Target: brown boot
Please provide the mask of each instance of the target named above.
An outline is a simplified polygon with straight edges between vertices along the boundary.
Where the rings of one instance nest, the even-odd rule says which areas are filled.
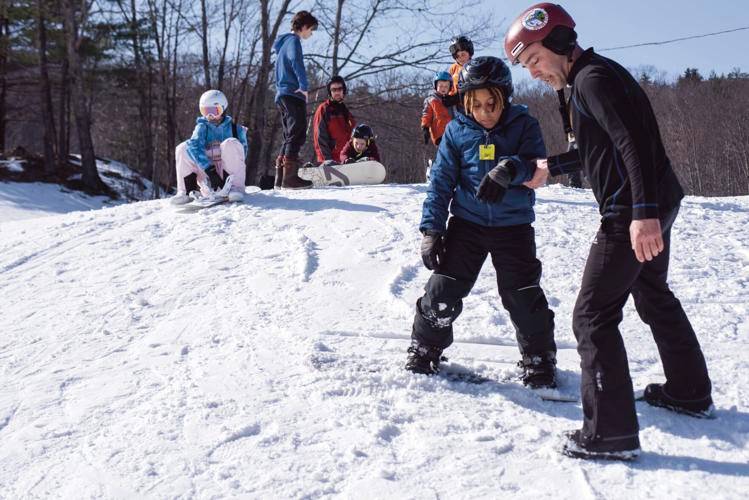
[[[284,175],[283,173],[282,188],[287,189],[306,189],[312,187],[312,181],[301,179],[298,175],[298,170],[300,166],[299,159],[286,156],[284,156],[283,165]]]
[[[280,155],[276,157],[275,168],[275,176],[274,189],[281,189],[282,185],[284,170],[283,172],[284,155]]]

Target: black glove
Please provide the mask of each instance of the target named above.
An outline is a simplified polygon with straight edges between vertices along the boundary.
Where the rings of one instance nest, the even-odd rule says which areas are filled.
[[[515,167],[512,161],[508,159],[504,159],[499,162],[496,167],[487,173],[480,183],[477,194],[477,198],[482,201],[489,203],[501,203],[506,191],[515,175],[516,171]]]
[[[208,181],[209,185],[214,191],[222,188],[224,183],[222,179],[219,175],[214,164],[204,171],[208,177]]]
[[[434,270],[441,264],[445,253],[445,248],[444,237],[441,233],[434,231],[426,231],[424,234],[421,245],[421,254],[424,265],[429,270]]]
[[[425,145],[429,143],[430,137],[429,128],[427,127],[422,127],[422,130],[424,142]]]

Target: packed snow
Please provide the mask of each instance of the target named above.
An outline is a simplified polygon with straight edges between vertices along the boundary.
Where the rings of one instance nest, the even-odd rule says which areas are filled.
[[[3,324],[0,342],[0,498],[506,498],[745,498],[749,489],[749,310],[749,198],[686,198],[674,229],[670,281],[701,339],[714,385],[716,420],[699,420],[638,403],[643,453],[635,463],[580,461],[559,455],[560,434],[581,424],[581,403],[548,402],[513,380],[518,355],[513,327],[497,296],[495,272],[488,261],[456,324],[456,343],[446,351],[451,369],[472,371],[496,381],[478,385],[407,373],[404,368],[415,302],[430,274],[420,263],[418,226],[425,185],[387,185],[253,194],[242,204],[220,206],[181,215],[165,199],[13,222],[4,216],[8,206],[0,204],[0,292]],[[544,265],[543,285],[555,315],[562,390],[578,395],[579,362],[571,329],[571,314],[588,248],[597,226],[597,209],[589,191],[553,186],[538,190],[536,231],[539,256]],[[656,347],[629,302],[622,326],[636,388],[663,379]]]

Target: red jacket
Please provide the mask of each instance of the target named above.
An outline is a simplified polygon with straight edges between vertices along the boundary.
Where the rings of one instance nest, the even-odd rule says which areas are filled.
[[[359,159],[366,157],[378,162],[380,162],[380,156],[376,145],[373,138],[371,139],[367,147],[362,153],[358,153],[353,146],[353,140],[349,140],[346,144],[340,155],[340,163],[351,163],[355,162]]]
[[[450,96],[441,96],[435,92],[425,99],[421,120],[421,126],[429,128],[432,141],[436,146],[440,140],[448,124],[454,116],[455,112],[453,106],[449,106]]]
[[[355,120],[344,103],[328,99],[319,105],[314,115],[313,128],[313,140],[318,162],[338,159],[356,124]]]

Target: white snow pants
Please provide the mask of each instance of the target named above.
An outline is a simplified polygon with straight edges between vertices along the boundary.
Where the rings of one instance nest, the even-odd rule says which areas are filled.
[[[209,147],[206,151],[208,156],[216,167],[217,171],[223,178],[224,172],[233,178],[232,186],[244,191],[245,184],[245,158],[244,149],[240,141],[235,138],[229,138],[220,143],[219,147]],[[202,185],[207,176],[202,168],[196,165],[188,153],[186,141],[178,145],[175,151],[177,186],[178,193],[185,193],[185,177],[193,173],[197,175],[198,182]],[[210,193],[202,193],[206,195]]]

